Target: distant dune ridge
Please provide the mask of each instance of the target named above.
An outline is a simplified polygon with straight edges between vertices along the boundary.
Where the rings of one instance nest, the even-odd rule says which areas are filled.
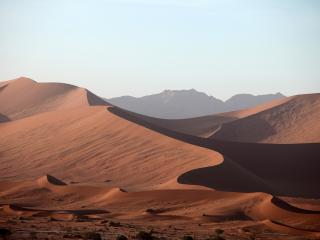
[[[116,106],[141,114],[154,117],[168,119],[178,119],[191,118],[225,112],[228,112],[238,110],[255,106],[272,100],[284,98],[285,96],[280,93],[263,95],[240,94],[236,95],[225,101],[225,102],[201,92],[192,89],[190,90],[166,90],[160,93],[146,96],[138,98],[129,96],[125,96],[108,99],[105,99]]]
[[[283,234],[319,237],[320,207],[318,186],[320,181],[319,168],[320,151],[319,112],[320,94],[302,95],[277,99],[246,109],[195,118],[170,120],[149,117],[113,106],[86,89],[60,83],[38,83],[26,77],[0,83],[0,216],[20,216],[34,218],[49,217],[55,221],[75,221],[81,219],[102,219],[111,217],[143,223],[148,222],[158,227],[179,223],[187,231],[199,223],[209,227],[212,233],[213,224],[218,224],[228,232],[244,226],[255,229],[272,231]]]
[[[274,100],[254,107],[236,111],[186,119],[159,119],[140,115],[144,120],[151,123],[165,128],[192,135],[207,138],[239,142],[266,143],[280,143],[284,144],[295,143],[320,143],[320,115],[320,94],[310,94],[300,95]]]
[[[249,142],[280,143],[315,143],[320,142],[320,94],[306,94],[292,97],[284,103],[270,109],[265,110],[238,120],[236,121],[223,124],[219,130],[211,136],[212,138],[232,141]]]

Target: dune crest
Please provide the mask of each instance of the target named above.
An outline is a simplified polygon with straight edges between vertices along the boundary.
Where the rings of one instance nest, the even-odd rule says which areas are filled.
[[[95,106],[100,105],[105,106],[109,105],[105,101],[90,92],[86,89],[67,84],[59,83],[39,83],[24,77],[5,82],[0,91],[0,113],[13,120],[15,120],[31,116],[40,113],[60,110],[77,108],[89,106]]]

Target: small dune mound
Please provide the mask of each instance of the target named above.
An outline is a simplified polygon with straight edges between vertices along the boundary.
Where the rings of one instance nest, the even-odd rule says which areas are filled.
[[[36,210],[25,208],[12,204],[7,204],[9,205],[4,205],[0,208],[1,212],[2,212],[7,215],[16,216],[31,216],[36,213]]]
[[[63,186],[67,185],[67,184],[60,180],[52,176],[47,174],[47,175],[44,176],[39,178],[37,181],[37,183],[38,183],[40,187],[44,187],[57,186]]]
[[[116,198],[121,197],[127,192],[123,189],[119,188],[111,188],[109,189],[98,198],[97,201],[101,201],[114,200]]]
[[[5,213],[3,214],[18,216],[23,214],[23,211],[16,209],[15,209],[13,205],[5,205],[1,207],[1,212]]]
[[[50,220],[53,221],[70,221],[76,219],[78,216],[76,214],[68,213],[51,213],[50,216]]]

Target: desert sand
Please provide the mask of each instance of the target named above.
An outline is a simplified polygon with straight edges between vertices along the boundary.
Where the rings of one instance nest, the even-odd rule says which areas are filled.
[[[247,116],[236,121],[223,124],[220,129],[211,136],[212,138],[226,140],[230,141],[247,142],[275,143],[279,144],[298,143],[320,143],[320,122],[317,120],[320,119],[320,94],[307,94],[290,97],[290,98],[286,99],[276,106]]]
[[[188,234],[196,239],[206,239],[215,234],[213,229],[224,229],[224,239],[320,239],[320,197],[319,188],[320,178],[318,173],[320,156],[319,131],[296,131],[305,118],[306,128],[317,127],[319,95],[307,95],[291,97],[276,103],[266,104],[253,109],[193,119],[171,121],[151,118],[123,110],[107,103],[86,89],[59,83],[38,83],[25,77],[1,83],[0,101],[0,225],[11,232],[9,239],[90,239],[88,232],[98,233],[103,239],[115,239],[120,233],[134,240],[139,231],[151,232],[156,239],[180,239]],[[250,138],[244,134],[243,139],[222,137],[229,125],[245,122],[251,119],[267,119],[277,133],[262,139]],[[286,144],[262,144],[254,142],[270,142]]]

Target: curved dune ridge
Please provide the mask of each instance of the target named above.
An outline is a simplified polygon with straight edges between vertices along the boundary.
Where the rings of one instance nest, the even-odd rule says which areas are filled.
[[[130,188],[157,188],[171,184],[178,187],[171,179],[176,179],[182,183],[194,184],[215,189],[244,192],[257,191],[266,191],[272,193],[297,196],[306,194],[312,196],[319,177],[315,170],[317,166],[317,145],[270,146],[222,142],[194,137],[187,134],[181,134],[153,123],[149,118],[116,108],[110,107],[106,110],[104,106],[84,106],[65,110],[62,102],[58,110],[35,115],[22,119],[1,124],[2,140],[2,162],[0,170],[5,169],[3,176],[8,179],[13,179],[22,175],[26,178],[34,178],[45,172],[49,172],[72,181],[107,181],[111,186]],[[30,83],[37,86],[37,83],[27,79],[14,80],[16,85]],[[258,109],[265,109],[271,106],[281,107],[278,100],[276,103],[266,104]],[[242,181],[226,181],[226,176],[238,176]],[[100,102],[99,98],[90,93],[90,99]],[[227,157],[223,158],[221,154],[210,150],[217,150]],[[65,166],[66,171],[61,171],[61,165]],[[20,146],[19,152],[15,150],[15,146]],[[122,171],[127,172],[127,176],[123,176]],[[306,157],[306,163],[300,160]],[[37,95],[45,95],[40,91]],[[283,161],[289,157],[291,161]],[[250,110],[251,115],[255,110]],[[46,150],[50,145],[50,151]],[[48,86],[44,91],[48,91]],[[249,113],[240,113],[244,115]]]
[[[108,108],[108,110],[118,116],[162,134],[182,141],[216,151],[223,155],[223,160],[209,166],[195,168],[179,176],[178,183],[199,185],[210,188],[225,191],[252,192],[262,191],[279,195],[299,197],[320,197],[319,192],[317,190],[317,185],[320,180],[320,176],[317,171],[319,164],[320,152],[318,151],[320,144],[270,144],[242,143],[222,141],[218,141],[213,139],[208,139],[181,133],[164,128],[145,120],[138,115],[132,113],[118,108]]]
[[[209,166],[222,162],[222,157],[219,153],[170,138],[119,117],[106,110],[106,106],[94,106],[84,103],[84,98],[81,94],[80,98],[72,98],[73,107],[69,109],[70,103],[66,102],[67,106],[64,106],[64,99],[60,99],[56,109],[48,111],[41,112],[42,108],[49,109],[52,105],[52,101],[37,103],[38,99],[31,98],[33,107],[30,112],[25,113],[30,116],[0,124],[1,138],[1,161],[0,170],[4,179],[18,179],[22,177],[32,179],[49,172],[65,180],[76,181],[88,181],[103,182],[108,180],[107,185],[128,188],[156,188],[158,184],[162,184],[193,168]],[[45,97],[52,87],[54,92],[56,84],[45,84],[45,88],[42,88],[43,84],[39,84],[30,80],[21,79],[14,81],[15,88],[20,89],[19,84],[29,86],[33,89],[38,89],[37,95]],[[71,86],[59,84],[58,89],[73,89],[72,91],[84,91]],[[98,97],[93,94],[88,94],[91,104],[97,103]],[[12,107],[8,101],[8,109],[16,109],[16,102]],[[8,94],[4,91],[0,93],[2,98]],[[19,145],[19,152],[15,149]],[[121,174],[126,171],[126,175]]]
[[[1,175],[0,188],[0,215],[29,215],[33,217],[49,216],[58,221],[72,221],[77,218],[102,219],[108,216],[137,221],[194,221],[198,223],[207,223],[235,221],[249,221],[251,225],[261,225],[279,232],[312,236],[319,236],[316,227],[320,219],[320,213],[315,210],[302,208],[284,201],[279,196],[319,198],[318,185],[320,178],[318,173],[319,165],[319,144],[266,144],[231,142],[207,138],[213,130],[218,134],[227,125],[280,108],[282,116],[289,116],[284,105],[291,104],[298,107],[293,107],[292,113],[306,105],[318,106],[317,95],[311,103],[302,96],[301,101],[296,97],[265,105],[254,110],[245,110],[213,117],[172,121],[150,118],[109,105],[89,91],[69,85],[50,83],[40,84],[28,79],[23,78],[3,83],[0,92],[0,113],[8,119],[0,123],[0,171]],[[203,121],[207,123],[196,129],[193,124]],[[312,116],[317,116],[316,110],[311,107]],[[18,98],[10,103],[9,96]],[[31,94],[21,94],[30,88]],[[20,95],[23,100],[17,100]]]

